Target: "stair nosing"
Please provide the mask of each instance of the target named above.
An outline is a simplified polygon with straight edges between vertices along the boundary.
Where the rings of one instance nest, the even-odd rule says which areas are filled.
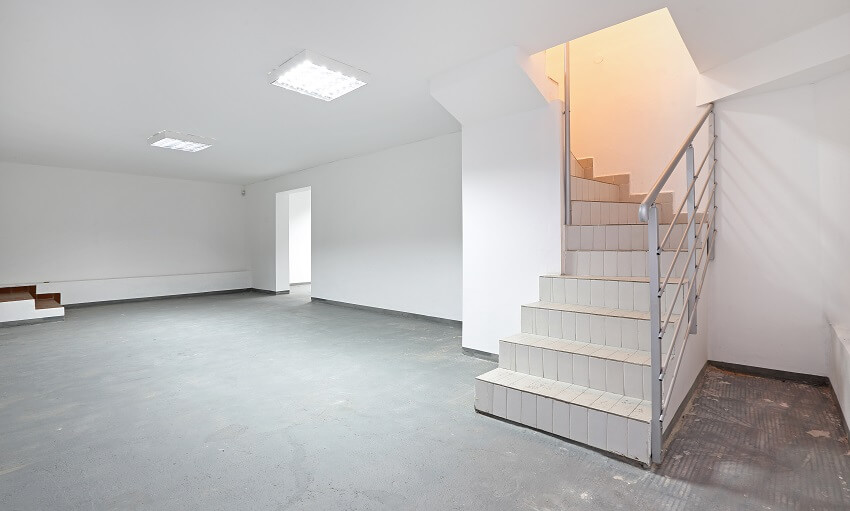
[[[554,302],[538,301],[521,305],[525,307],[550,310],[558,310],[564,312],[573,312],[581,314],[585,314],[641,320],[651,320],[649,312],[626,309],[617,309],[587,305],[564,304]],[[675,313],[672,317],[679,317]]]
[[[576,354],[607,360],[617,361],[630,364],[649,367],[651,364],[649,352],[644,350],[612,346],[596,343],[591,343],[574,340],[527,333],[519,333],[500,339],[500,341],[515,344],[535,347],[567,353]],[[610,353],[601,353],[606,350],[614,350]],[[530,336],[530,338],[522,339],[523,336]]]

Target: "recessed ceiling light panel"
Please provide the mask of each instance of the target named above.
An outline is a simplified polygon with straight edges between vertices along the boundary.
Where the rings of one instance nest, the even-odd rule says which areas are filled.
[[[201,137],[194,135],[165,130],[157,133],[148,139],[151,146],[188,152],[197,152],[208,148],[212,145],[213,139]]]
[[[269,73],[271,84],[325,101],[330,101],[350,92],[366,84],[369,75],[363,71],[315,53],[305,50],[300,53]]]

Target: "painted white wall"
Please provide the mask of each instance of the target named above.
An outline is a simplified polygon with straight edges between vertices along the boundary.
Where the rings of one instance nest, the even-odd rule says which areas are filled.
[[[307,189],[289,194],[289,283],[310,283],[311,277],[311,190]]]
[[[821,264],[823,271],[824,295],[826,315],[829,321],[840,328],[850,329],[850,266],[846,263],[850,257],[850,202],[847,194],[850,189],[850,130],[847,123],[850,112],[850,72],[845,72],[817,83],[814,87],[818,136],[817,158],[820,181],[820,192]]]
[[[560,273],[560,196],[559,192],[560,172],[561,102],[555,101],[547,106],[463,127],[463,347],[497,354],[499,339],[520,331],[520,305],[536,301],[538,297],[538,275]]]
[[[455,133],[323,165],[247,186],[249,239],[255,288],[281,290],[277,285],[289,282],[289,265],[277,265],[276,249],[288,255],[288,235],[285,249],[276,243],[275,193],[310,186],[312,210],[312,296],[319,298],[456,320],[461,319],[461,216],[460,133]],[[287,274],[278,278],[278,270]]]
[[[51,282],[38,288],[41,292],[63,292],[63,304],[243,288],[251,287],[244,233],[245,205],[239,186],[0,162],[0,236],[4,241],[0,256],[0,284]]]
[[[821,201],[817,159],[818,147],[813,87],[809,85],[761,94],[718,101],[719,166],[718,231],[716,258],[711,265],[709,277],[713,288],[710,317],[711,331],[709,359],[734,363],[820,375],[826,375],[827,328],[824,318],[819,248],[821,242],[818,224]]]
[[[571,151],[579,158],[594,157],[594,174],[601,175],[629,173],[632,193],[647,193],[699,118],[703,108],[695,107],[694,96],[698,72],[667,10],[663,9],[570,41],[570,120]],[[686,191],[683,164],[681,164],[667,189],[676,192],[678,202]],[[705,154],[707,131],[703,131],[695,144],[697,158]]]

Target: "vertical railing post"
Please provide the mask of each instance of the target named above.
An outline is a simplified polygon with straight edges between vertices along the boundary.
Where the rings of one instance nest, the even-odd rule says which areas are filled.
[[[714,142],[710,159],[714,170],[711,174],[712,182],[711,189],[715,191],[712,197],[711,204],[707,205],[704,213],[707,217],[711,213],[713,214],[717,207],[716,204],[717,199],[716,186],[716,180],[717,170],[716,165],[717,155],[716,157],[717,149],[716,131],[715,120],[715,113],[713,109],[709,118],[709,126],[710,140]],[[708,250],[708,254],[709,260],[714,260],[715,244],[713,235],[714,225],[716,221],[716,216],[714,214],[712,224],[710,227],[711,231],[707,231],[706,242],[711,241]]]
[[[571,225],[571,164],[569,102],[569,44],[565,42],[563,64],[564,64],[563,83],[562,142],[561,195],[561,217],[563,224],[561,228],[561,273],[566,275],[566,249],[567,243],[565,226]]]
[[[647,261],[649,277],[650,303],[650,314],[651,394],[652,418],[650,426],[651,459],[653,463],[661,463],[662,422],[661,339],[660,335],[661,311],[660,274],[659,258],[660,254],[658,230],[658,212],[657,207],[654,203],[649,207],[648,216],[648,256]]]
[[[695,192],[696,186],[691,186],[694,181],[695,166],[694,157],[694,148],[691,142],[686,151],[686,186],[690,191],[687,197],[687,220],[690,221],[687,233],[688,249],[692,256],[689,260],[686,261],[687,265],[685,276],[688,282],[693,282],[696,276],[696,249],[694,248],[696,243],[696,229],[697,223],[695,217]],[[691,284],[689,294],[686,298],[687,304],[688,321],[697,314],[695,306],[696,286]],[[695,317],[691,324],[690,333],[697,333],[697,320]]]

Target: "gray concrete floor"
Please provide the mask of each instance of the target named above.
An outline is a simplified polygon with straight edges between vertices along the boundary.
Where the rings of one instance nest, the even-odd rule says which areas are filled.
[[[716,435],[736,425],[744,437],[763,422],[724,417],[724,393],[705,388],[686,416],[663,469],[649,472],[564,441],[477,414],[473,410],[473,378],[495,365],[460,354],[459,327],[309,301],[306,287],[291,295],[271,296],[247,293],[96,306],[69,310],[65,321],[0,329],[0,510],[93,509],[389,509],[689,509],[847,509],[850,462],[846,437],[836,428],[834,404],[823,390],[797,389],[807,397],[790,402],[801,420],[787,421],[780,405],[767,416],[773,430],[786,428],[783,438],[799,438],[800,445],[775,451],[776,445],[752,443],[741,453],[741,440]],[[769,380],[749,395],[755,401],[788,391],[782,383]],[[710,377],[717,385],[748,386],[747,381]]]

